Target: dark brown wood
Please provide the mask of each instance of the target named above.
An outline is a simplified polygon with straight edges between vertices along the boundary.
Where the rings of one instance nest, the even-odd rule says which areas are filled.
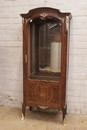
[[[71,14],[69,13],[61,13],[59,10],[51,8],[47,8],[43,7],[45,8],[38,8],[31,10],[26,14],[21,14],[21,15],[23,18],[23,98],[22,111],[25,117],[25,112],[26,106],[29,106],[31,111],[33,106],[34,107],[45,109],[49,109],[51,108],[61,110],[63,113],[63,120],[65,117],[67,109],[66,95],[66,80],[68,61],[67,63],[68,57],[68,53],[69,47],[68,49],[69,39],[69,31],[67,27],[67,23],[69,27],[69,25],[71,17]],[[32,20],[37,19],[40,18],[43,20],[50,19],[55,19],[56,21],[60,21],[62,25],[62,29],[61,32],[62,36],[61,43],[62,41],[61,52],[61,73],[55,74],[52,78],[51,73],[47,75],[47,74],[45,72],[43,77],[43,72],[41,77],[41,73],[34,75],[33,75],[31,71],[32,67],[32,48],[32,40],[31,35],[32,37],[32,31],[31,33],[30,29],[32,25]],[[36,33],[37,35],[35,41],[35,47],[37,50],[35,49],[35,54],[36,58],[34,64],[34,65],[39,72],[39,67],[38,69],[39,63],[39,50],[38,52],[39,45],[39,41],[38,36],[39,38],[38,28],[38,24],[36,28]],[[42,62],[44,62],[44,58],[43,57]],[[45,34],[42,35],[45,37]],[[46,74],[46,78],[45,75],[45,73]],[[68,18],[68,23],[67,21]],[[40,24],[41,26],[41,23]]]
[[[32,111],[32,106],[31,107],[30,105],[29,110]]]

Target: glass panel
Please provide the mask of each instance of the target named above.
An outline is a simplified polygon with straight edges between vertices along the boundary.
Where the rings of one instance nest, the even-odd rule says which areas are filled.
[[[31,60],[32,58],[31,67],[31,73],[32,75],[45,76],[56,77],[60,77],[61,67],[61,23],[58,21],[56,21],[51,19],[45,20],[37,19],[30,24],[31,36]]]

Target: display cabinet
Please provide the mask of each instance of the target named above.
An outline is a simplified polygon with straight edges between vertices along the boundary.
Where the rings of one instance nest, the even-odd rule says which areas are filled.
[[[63,121],[65,118],[67,106],[66,97],[66,82],[68,71],[68,62],[69,42],[69,34],[70,24],[71,14],[69,13],[61,13],[59,10],[51,8],[45,8],[41,7],[43,8],[38,8],[31,10],[26,14],[21,14],[21,15],[23,19],[23,96],[22,113],[22,117],[26,116],[25,115],[25,112],[26,106],[30,106],[30,110],[34,107],[40,108],[43,109],[57,109],[62,111],[63,115]]]

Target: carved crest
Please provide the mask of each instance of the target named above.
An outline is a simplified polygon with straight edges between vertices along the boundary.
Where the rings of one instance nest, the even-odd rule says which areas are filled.
[[[41,19],[45,19],[48,15],[47,13],[42,13],[40,14],[41,18]]]

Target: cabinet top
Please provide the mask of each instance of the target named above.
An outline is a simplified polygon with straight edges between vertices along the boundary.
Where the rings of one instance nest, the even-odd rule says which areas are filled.
[[[60,12],[60,10],[54,8],[46,7],[39,7],[41,8],[36,8],[29,11],[28,13],[20,14],[24,19],[28,19],[34,15],[35,16],[36,15],[37,16],[42,14],[42,16],[43,14],[45,18],[47,14],[55,15],[59,15],[57,16],[64,18],[69,17],[70,20],[72,18],[71,13],[67,12]]]

